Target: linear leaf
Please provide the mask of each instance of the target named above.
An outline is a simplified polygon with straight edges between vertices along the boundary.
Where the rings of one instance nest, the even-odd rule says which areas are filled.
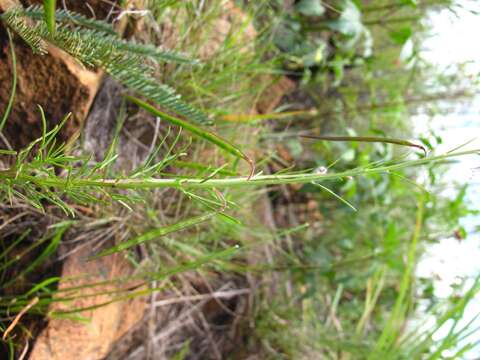
[[[375,143],[387,143],[404,146],[417,148],[423,151],[426,157],[427,151],[424,146],[413,143],[409,141],[394,138],[376,137],[349,136],[321,136],[305,135],[301,135],[301,137],[306,138],[317,140],[328,141],[366,142]]]
[[[173,268],[169,268],[164,272],[148,274],[151,279],[159,281],[180,273],[196,270],[214,261],[219,260],[227,259],[237,254],[242,249],[238,246],[234,246],[234,247],[224,250],[212,253],[193,261],[179,265]],[[81,312],[94,310],[119,301],[124,301],[156,292],[156,291],[163,290],[163,287],[159,287],[155,288],[148,288],[135,291],[127,292],[111,298],[112,299],[101,303],[86,307],[70,309],[63,311],[54,311],[49,313],[50,317],[61,318],[65,318],[65,315],[72,314],[77,314]],[[93,295],[115,295],[112,293],[106,293],[101,292],[97,293]],[[66,299],[60,297],[59,302],[64,302]],[[140,288],[144,283],[136,287],[136,289]]]
[[[32,261],[31,261],[29,265],[18,274],[2,285],[4,288],[10,285],[19,278],[20,278],[33,271],[55,253],[62,239],[63,235],[69,226],[65,226],[58,229],[54,234],[50,242],[40,255]]]
[[[9,29],[7,29],[7,33],[8,37],[12,61],[12,88],[8,103],[4,114],[0,122],[0,131],[2,131],[7,121],[12,109],[16,94],[17,84],[17,73],[16,56],[13,39],[12,40],[12,35]]]
[[[253,161],[242,152],[238,147],[221,138],[217,135],[207,131],[185,121],[162,112],[149,104],[137,98],[130,96],[126,96],[129,100],[145,110],[156,116],[160,117],[169,122],[180,127],[193,134],[207,141],[212,143],[231,154],[248,162],[250,167],[253,169]]]
[[[91,258],[93,259],[110,255],[130,248],[146,242],[151,241],[174,232],[179,231],[192,226],[199,224],[208,220],[218,214],[217,212],[212,212],[185,220],[172,225],[154,229],[132,239],[128,241],[122,243],[118,245],[101,252],[97,255]]]
[[[340,196],[330,189],[316,182],[312,182],[313,185],[319,187],[327,192],[340,201],[346,205],[354,211],[357,212],[357,209],[349,202],[345,199]]]
[[[179,168],[184,168],[196,170],[200,172],[204,172],[213,170],[211,166],[206,166],[202,164],[193,162],[188,162],[180,160],[176,160],[172,162],[172,165]],[[227,169],[221,168],[223,169],[217,169],[217,173],[226,176],[235,176],[239,174],[234,171],[231,171]]]

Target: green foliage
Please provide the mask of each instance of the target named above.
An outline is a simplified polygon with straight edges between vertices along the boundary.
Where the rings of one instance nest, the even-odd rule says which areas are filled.
[[[94,257],[101,257],[110,255],[139,245],[149,241],[155,240],[161,237],[202,223],[210,219],[218,213],[206,213],[206,214],[191,218],[172,225],[152,230],[145,233],[137,237],[122,243],[119,245],[103,251]]]
[[[371,137],[349,136],[315,136],[305,135],[304,138],[308,138],[317,140],[330,141],[342,141],[359,142],[382,143],[386,144],[387,143],[415,148],[419,149],[423,151],[426,156],[426,152],[427,154],[426,148],[422,146],[405,140],[382,137]]]
[[[328,181],[360,176],[377,177],[383,174],[417,166],[436,164],[455,157],[476,154],[479,150],[449,153],[412,160],[389,162],[366,163],[362,166],[335,173],[324,174],[315,172],[307,172],[265,175],[258,175],[251,177],[230,177],[220,176],[220,171],[214,171],[214,175],[204,179],[190,178],[178,178],[172,174],[166,178],[154,177],[171,162],[176,160],[176,156],[170,157],[169,161],[162,160],[148,166],[140,165],[139,169],[134,169],[131,176],[119,176],[108,178],[102,173],[111,167],[117,156],[114,152],[108,154],[102,162],[89,166],[89,158],[76,157],[67,154],[65,144],[57,145],[54,140],[62,125],[61,123],[49,131],[44,130],[44,135],[16,154],[15,165],[8,170],[0,171],[1,190],[5,199],[21,198],[36,208],[41,210],[45,200],[58,206],[68,214],[73,214],[69,206],[61,196],[67,195],[70,200],[83,204],[99,201],[94,193],[102,192],[115,201],[135,201],[135,197],[128,197],[121,195],[120,190],[153,189],[157,188],[194,189],[211,189],[215,188],[226,189],[236,187],[256,187],[268,185],[291,184],[305,184]],[[62,169],[67,175],[57,174],[57,169]],[[32,150],[41,145],[36,152]],[[136,174],[141,174],[140,179]]]
[[[2,317],[0,328],[3,333],[3,342],[9,345],[8,353],[15,354],[15,348],[24,344],[16,344],[15,339],[21,332],[27,336],[31,335],[27,329],[19,325],[20,330],[12,328],[11,317],[20,315],[31,319],[37,317],[66,318],[79,321],[80,317],[75,315],[83,311],[93,310],[120,301],[125,301],[140,296],[144,296],[163,289],[163,287],[153,288],[148,288],[148,284],[152,281],[164,281],[173,276],[229,260],[240,252],[239,246],[217,251],[212,251],[205,255],[196,256],[195,260],[179,262],[174,266],[170,266],[159,271],[128,277],[119,277],[109,280],[85,284],[80,286],[70,285],[58,290],[59,277],[36,276],[37,281],[33,282],[27,275],[35,270],[42,275],[46,272],[41,266],[55,258],[55,251],[66,231],[75,225],[73,221],[56,224],[40,239],[29,245],[28,236],[30,231],[26,232],[13,241],[9,246],[5,247],[5,239],[3,239],[0,254],[0,270],[1,274],[0,289],[2,296],[0,300],[0,313]],[[54,311],[51,308],[52,304],[61,303],[69,306],[75,300],[85,298],[85,288],[89,289],[88,296],[101,296],[106,300],[102,303],[87,307],[79,308],[65,306]],[[106,285],[117,285],[128,284],[128,289],[105,290]],[[15,272],[15,268],[20,262],[23,266],[26,261],[27,265],[19,272]],[[15,275],[9,278],[4,276],[9,273]],[[14,253],[19,248],[24,250],[20,253]],[[82,280],[84,276],[78,276],[76,280]],[[133,279],[136,285],[130,286]]]
[[[353,49],[362,36],[370,37],[370,34],[368,30],[364,25],[362,21],[362,15],[360,11],[353,1],[349,0],[346,0],[343,5],[340,15],[337,19],[325,22],[328,28],[341,34],[344,38],[340,46],[340,47],[347,51]]]
[[[166,280],[187,271],[201,271],[205,265],[223,276],[248,273],[263,278],[256,299],[255,338],[249,338],[266,358],[391,359],[441,359],[443,350],[455,350],[457,358],[474,346],[476,339],[463,343],[472,330],[461,322],[462,314],[480,289],[478,280],[461,296],[444,301],[433,299],[432,281],[414,279],[415,266],[426,244],[458,229],[460,217],[474,213],[465,204],[465,187],[452,200],[435,194],[443,166],[456,157],[478,154],[478,150],[438,154],[433,150],[441,140],[434,134],[422,134],[422,145],[402,139],[412,138],[412,126],[406,119],[414,99],[407,97],[416,70],[402,68],[403,74],[391,73],[403,45],[417,36],[417,28],[396,18],[382,31],[377,12],[394,5],[404,11],[420,11],[411,0],[398,3],[343,1],[333,5],[314,0],[301,0],[286,15],[267,2],[250,6],[262,34],[256,45],[239,43],[235,27],[212,57],[201,66],[188,67],[197,63],[179,53],[117,39],[110,25],[63,10],[55,12],[56,30],[41,19],[50,14],[38,7],[11,10],[0,18],[38,52],[46,52],[45,42],[52,42],[89,66],[102,68],[156,105],[128,96],[136,106],[202,140],[189,147],[183,131],[170,146],[163,138],[153,144],[145,161],[129,172],[115,172],[119,129],[104,159],[96,164],[90,156],[84,156],[71,144],[57,144],[57,134],[68,118],[51,130],[42,110],[43,136],[19,152],[0,150],[13,166],[0,171],[0,194],[3,202],[27,204],[43,213],[60,208],[66,216],[78,217],[77,205],[96,206],[102,217],[113,203],[122,205],[129,216],[116,209],[113,217],[124,217],[123,222],[139,217],[140,224],[127,224],[128,232],[123,241],[99,251],[98,256],[106,256],[122,251],[135,264],[134,247],[140,245],[150,258],[148,270],[139,266],[141,286],[112,293],[110,300],[89,309],[158,291],[164,288],[140,289],[155,280]],[[277,158],[272,146],[285,145],[296,159],[297,166],[272,172],[243,176],[237,166],[239,158],[252,163],[239,146],[188,122],[206,124],[209,119],[188,103],[181,101],[173,89],[157,83],[153,76],[155,68],[149,63],[173,62],[182,65],[164,78],[202,107],[215,109],[215,116],[249,111],[264,87],[257,75],[281,73],[276,60],[264,61],[275,52],[270,43],[273,37],[287,71],[300,78],[316,109],[258,115],[256,119],[275,119],[281,125],[283,120],[298,116],[300,121],[288,123],[288,130],[263,139],[260,166]],[[60,222],[35,242],[28,242],[28,230],[0,249],[0,270],[4,274],[23,259],[30,259],[15,276],[4,281],[0,309],[4,319],[28,307],[29,314],[45,315],[53,302],[67,303],[82,296],[80,289],[55,289],[60,279],[55,275],[28,283],[22,291],[12,288],[12,283],[28,277],[54,256],[61,239],[73,229],[85,230],[79,219]],[[289,230],[242,225],[245,212],[258,223],[258,214],[249,208],[266,190],[274,201],[278,188],[290,193],[289,184],[302,184],[298,196],[309,196],[317,205],[322,218],[319,229],[313,224],[302,224]],[[191,53],[212,33],[206,30],[222,10],[217,2],[207,2],[202,13],[192,2],[154,1],[152,12],[156,19],[183,17],[178,26],[179,37]],[[160,219],[157,199],[166,194],[157,189],[174,189],[189,200],[174,206],[175,217],[166,221]],[[435,318],[435,325],[427,327],[410,323],[420,300],[431,300],[430,312]],[[266,134],[272,130],[260,123],[218,127],[228,137],[241,144],[240,135],[250,136],[250,127],[261,127]],[[269,263],[251,264],[249,256],[261,246],[274,255]],[[266,13],[275,15],[278,27],[273,35],[269,26],[260,27]],[[369,43],[369,36],[395,47],[385,52]],[[70,318],[83,309],[72,308],[49,315]],[[391,144],[431,151],[426,158]],[[206,164],[204,146],[213,144],[216,150]],[[420,172],[429,174],[429,183],[415,184]],[[299,138],[307,133],[314,139],[330,141],[302,143]],[[188,342],[176,357],[186,357],[191,348]],[[6,339],[12,355],[15,347],[13,334]],[[163,108],[188,119],[184,120],[163,112]],[[234,157],[233,167],[229,167],[225,155]],[[348,135],[323,136],[324,131]],[[1,320],[0,326],[4,331],[10,322]],[[447,327],[447,336],[434,337]],[[101,217],[97,223],[109,223],[109,218]],[[14,250],[25,245],[20,257]],[[90,285],[94,290],[106,283]],[[367,52],[374,48],[373,58]]]
[[[112,35],[116,34],[111,24],[91,18],[86,17],[80,14],[75,13],[64,9],[56,9],[53,16],[57,22],[61,22],[67,24],[72,23],[78,26],[82,27],[89,28]],[[44,12],[44,8],[37,6],[33,5],[24,9],[17,9],[24,15],[35,20],[40,20],[45,17]]]
[[[338,60],[334,61],[333,56],[342,56],[346,62],[342,67],[356,58],[356,53],[361,50],[363,59],[371,56],[372,48],[372,40],[370,32],[362,21],[362,13],[354,2],[349,0],[341,1],[338,6],[329,6],[327,11],[320,1],[308,1],[296,3],[293,12],[283,15],[283,21],[276,32],[275,42],[281,51],[285,53],[287,69],[302,71],[304,76],[309,76],[312,69],[316,67],[324,68],[333,67]],[[326,36],[327,32],[333,41],[330,45]],[[331,9],[334,9],[334,16]]]
[[[296,11],[297,11],[303,15],[308,16],[322,16],[325,12],[325,8],[322,4],[321,0],[300,0],[295,6]]]
[[[144,57],[147,56],[156,61],[164,61],[187,62],[186,58],[182,56],[169,51],[164,51],[152,46],[144,46],[123,41],[108,33],[95,29],[81,27],[80,16],[73,17],[73,24],[59,24],[55,32],[50,32],[45,22],[37,22],[32,26],[25,21],[25,16],[35,13],[34,9],[25,12],[21,9],[13,9],[2,15],[1,19],[27,42],[35,52],[46,53],[45,41],[51,42],[82,62],[86,65],[92,67],[100,67],[129,88],[162,106],[175,112],[193,121],[203,124],[210,123],[204,114],[181,100],[179,95],[170,87],[158,83],[153,77],[154,69],[145,62]]]
[[[286,299],[274,308],[264,308],[270,321],[284,321],[300,331],[295,337],[309,349],[305,358],[350,359],[442,359],[446,354],[457,354],[452,358],[460,358],[480,344],[475,323],[466,324],[460,320],[464,316],[465,302],[458,306],[456,299],[464,292],[469,299],[479,288],[467,286],[449,299],[438,299],[433,295],[434,279],[416,279],[414,268],[429,244],[451,236],[462,238],[461,218],[478,213],[465,203],[465,186],[461,185],[455,198],[444,196],[442,177],[446,164],[425,170],[414,168],[322,182],[323,187],[304,185],[300,192],[317,204],[322,219],[303,235],[284,243],[285,256],[277,267],[287,272],[279,283],[290,281],[284,292],[280,290],[277,296]],[[285,59],[284,68],[301,79],[302,98],[293,97],[292,108],[295,120],[288,123],[288,134],[282,134],[284,123],[279,120],[272,138],[288,148],[296,168],[310,168],[329,173],[369,164],[393,164],[419,155],[385,144],[340,143],[341,139],[412,138],[417,136],[411,115],[431,107],[434,113],[435,102],[456,98],[453,91],[444,91],[444,84],[458,84],[463,81],[441,80],[441,70],[429,68],[422,58],[421,41],[424,36],[421,19],[431,7],[451,5],[434,1],[413,6],[411,2],[338,2],[327,5],[323,17],[314,21],[296,8],[286,13],[276,13],[283,19],[276,36],[277,45]],[[275,328],[277,333],[265,336],[279,353],[276,358],[289,357],[291,326],[287,329]],[[433,152],[443,139],[433,132],[421,134],[421,149]],[[316,50],[317,44],[324,44],[320,62],[307,62],[305,55]],[[425,192],[422,220],[415,223],[417,197]],[[335,141],[301,142],[297,137],[308,137]],[[285,315],[284,308],[302,309],[300,315]],[[433,320],[426,326],[417,326],[417,318]],[[421,234],[416,233],[412,242],[411,237],[417,225],[422,228]],[[443,322],[450,315],[456,325]],[[414,49],[405,57],[405,49],[410,47]],[[298,103],[308,96],[308,105]],[[289,216],[296,216],[296,210],[289,210]],[[426,309],[420,305],[425,302],[432,305]]]
[[[132,97],[127,98],[140,107],[146,110],[154,115],[159,117],[173,124],[178,126],[195,135],[213,144],[238,158],[242,159],[248,162],[252,167],[252,173],[253,171],[253,162],[237,147],[222,139],[218,136],[214,134],[199,128],[180,119],[176,118],[164,113],[159,110],[140,100]]]

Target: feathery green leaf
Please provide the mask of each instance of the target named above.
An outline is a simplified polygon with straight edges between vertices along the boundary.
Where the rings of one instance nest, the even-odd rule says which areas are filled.
[[[109,23],[91,18],[86,17],[80,14],[63,9],[57,9],[55,12],[55,19],[57,22],[68,23],[79,26],[93,29],[98,31],[107,33],[112,35],[116,35],[115,31]],[[19,9],[19,14],[26,16],[35,20],[41,20],[45,17],[43,7],[37,5],[33,5],[29,7],[24,9]]]
[[[105,32],[94,29],[80,27],[69,24],[58,24],[55,33],[50,32],[45,22],[38,22],[30,26],[25,21],[24,12],[20,7],[10,10],[0,17],[16,32],[37,52],[46,53],[45,40],[62,49],[88,66],[102,68],[111,75],[129,88],[161,106],[170,110],[192,121],[202,124],[206,124],[211,122],[205,114],[182,100],[175,90],[163,84],[159,84],[154,77],[154,69],[145,62],[145,56],[157,61],[168,61],[187,62],[186,58],[172,52],[165,51],[152,46],[138,44],[124,41]]]
[[[45,42],[36,30],[27,24],[24,18],[19,17],[19,12],[23,9],[19,7],[11,9],[0,16],[1,21],[2,20],[14,31],[30,46],[35,53],[43,54],[47,54],[46,46]]]

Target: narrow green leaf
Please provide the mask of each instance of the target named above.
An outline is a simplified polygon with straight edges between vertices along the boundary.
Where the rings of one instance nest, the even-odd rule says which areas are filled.
[[[8,103],[5,112],[0,121],[0,131],[2,131],[7,121],[12,109],[15,98],[17,86],[17,73],[16,56],[13,39],[11,33],[9,29],[7,29],[7,33],[8,37],[12,61],[12,88]]]
[[[43,108],[39,105],[37,105],[39,109],[41,117],[42,128],[42,132],[41,149],[44,149],[46,141],[47,133],[47,122],[45,114]]]
[[[10,337],[7,341],[9,350],[9,359],[11,360],[15,360],[15,348],[14,343]]]
[[[196,170],[201,172],[205,172],[213,170],[212,169],[212,167],[203,165],[199,163],[189,162],[178,160],[172,161],[172,165],[179,168],[184,168]],[[238,175],[235,171],[231,171],[223,168],[221,169],[217,169],[217,173],[226,176],[234,176]]]
[[[39,256],[33,261],[30,264],[24,271],[23,274],[26,274],[32,271],[40,265],[50,257],[56,251],[65,231],[69,228],[66,225],[65,227],[58,229],[53,237],[51,241],[45,249],[40,256]]]
[[[423,151],[426,157],[427,151],[424,146],[413,143],[409,141],[394,138],[376,137],[349,136],[321,136],[305,135],[300,136],[306,138],[317,140],[328,141],[366,142],[375,143],[386,143],[417,148]]]
[[[226,259],[234,256],[243,249],[238,245],[233,246],[233,247],[222,250],[216,252],[212,252],[193,261],[186,263],[181,264],[177,266],[168,268],[166,270],[156,274],[150,274],[151,279],[161,280],[180,273],[197,270],[201,267],[210,263],[214,261]]]
[[[253,161],[248,157],[236,146],[223,139],[217,135],[209,132],[183,120],[164,113],[147,103],[137,98],[131,96],[127,96],[127,99],[134,103],[148,112],[184,129],[189,132],[215,145],[229,153],[248,162],[253,174],[254,168]]]
[[[44,19],[47,25],[49,31],[53,34],[55,31],[56,26],[55,23],[55,10],[56,0],[44,0]]]
[[[319,187],[327,192],[340,201],[346,205],[354,211],[357,212],[357,209],[349,202],[345,199],[340,196],[330,189],[316,182],[312,182],[313,185]]]
[[[173,267],[159,273],[144,274],[150,278],[150,279],[159,281],[180,273],[197,270],[202,267],[212,262],[229,258],[237,254],[241,249],[238,245],[221,251],[211,253],[196,260]],[[102,295],[113,295],[116,293],[120,293],[120,295],[110,298],[112,299],[101,303],[86,307],[70,309],[58,312],[54,311],[49,313],[50,317],[63,318],[68,314],[74,314],[86,311],[91,311],[116,302],[123,301],[150,294],[163,289],[163,287],[159,287],[155,288],[148,288],[135,291],[125,292],[121,294],[120,291],[110,292],[98,292],[94,294],[95,296]],[[63,302],[70,299],[61,298],[57,301]],[[87,285],[86,288],[92,288],[92,285]],[[135,288],[136,289],[140,288],[141,284]],[[109,281],[101,283],[108,284]],[[102,285],[98,283],[93,286]]]
[[[52,284],[58,283],[61,279],[61,277],[51,277],[37,284],[24,295],[27,298],[39,291],[42,290],[47,290],[48,292],[48,287]]]
[[[195,217],[182,221],[178,222],[178,223],[160,228],[154,229],[132,239],[110,248],[106,250],[91,258],[93,259],[110,255],[130,248],[138,245],[158,238],[169,234],[204,222],[218,214],[217,212],[213,212]]]
[[[401,330],[399,324],[404,324],[408,299],[407,295],[412,285],[412,275],[414,271],[418,247],[418,242],[421,236],[423,225],[425,198],[425,194],[420,192],[417,204],[416,220],[411,241],[408,248],[406,265],[399,287],[398,294],[395,301],[395,304],[379,338],[368,359],[372,360],[385,357],[379,356],[393,347],[393,343],[397,341]]]
[[[65,226],[58,229],[53,236],[50,242],[40,255],[32,261],[30,263],[27,267],[14,277],[1,286],[5,288],[12,284],[13,282],[31,272],[43,263],[50,257],[54,254],[58,247],[65,231],[67,230],[69,226]]]

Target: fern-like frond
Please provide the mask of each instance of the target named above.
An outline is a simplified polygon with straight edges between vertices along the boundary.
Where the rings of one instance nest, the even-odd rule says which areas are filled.
[[[114,35],[116,34],[114,29],[112,25],[106,22],[86,17],[80,14],[76,13],[63,9],[57,9],[55,12],[55,18],[57,22],[66,23],[71,23],[75,25],[96,30]],[[33,5],[24,9],[23,8],[18,10],[19,15],[23,15],[36,20],[40,20],[44,18],[44,14],[43,7],[37,5]]]
[[[119,49],[124,50],[137,55],[143,56],[147,56],[151,58],[157,62],[170,62],[184,64],[194,65],[199,63],[198,59],[193,59],[185,55],[175,51],[167,50],[148,44],[141,44],[130,41],[126,41],[113,37],[110,39],[115,42],[115,46]]]
[[[46,54],[47,52],[45,43],[41,36],[35,31],[35,29],[28,25],[25,19],[17,17],[16,14],[20,9],[14,8],[5,13],[0,16],[9,26],[12,30],[20,36],[32,49],[36,53],[42,54]]]
[[[111,25],[105,22],[90,18],[84,16],[64,9],[60,9],[55,11],[55,17],[56,21],[66,24],[71,24],[104,33],[102,37],[105,41],[109,41],[115,44],[118,49],[124,50],[136,55],[147,56],[157,62],[170,62],[193,65],[198,63],[198,61],[178,52],[168,50],[149,44],[140,44],[123,40],[117,37],[115,31]],[[35,20],[40,20],[44,18],[43,7],[35,5],[18,12],[18,14],[31,18]]]
[[[22,9],[14,9],[0,16],[6,23],[37,51],[45,52],[43,41],[49,42],[62,49],[88,66],[101,68],[132,90],[163,107],[199,124],[206,124],[210,122],[204,113],[184,102],[174,89],[160,83],[153,77],[154,69],[148,65],[146,58],[150,58],[155,60],[173,58],[172,53],[165,52],[152,46],[146,46],[121,40],[107,33],[88,28],[74,27],[70,24],[60,23],[54,33],[50,32],[43,21],[36,21],[30,26],[25,20]]]

